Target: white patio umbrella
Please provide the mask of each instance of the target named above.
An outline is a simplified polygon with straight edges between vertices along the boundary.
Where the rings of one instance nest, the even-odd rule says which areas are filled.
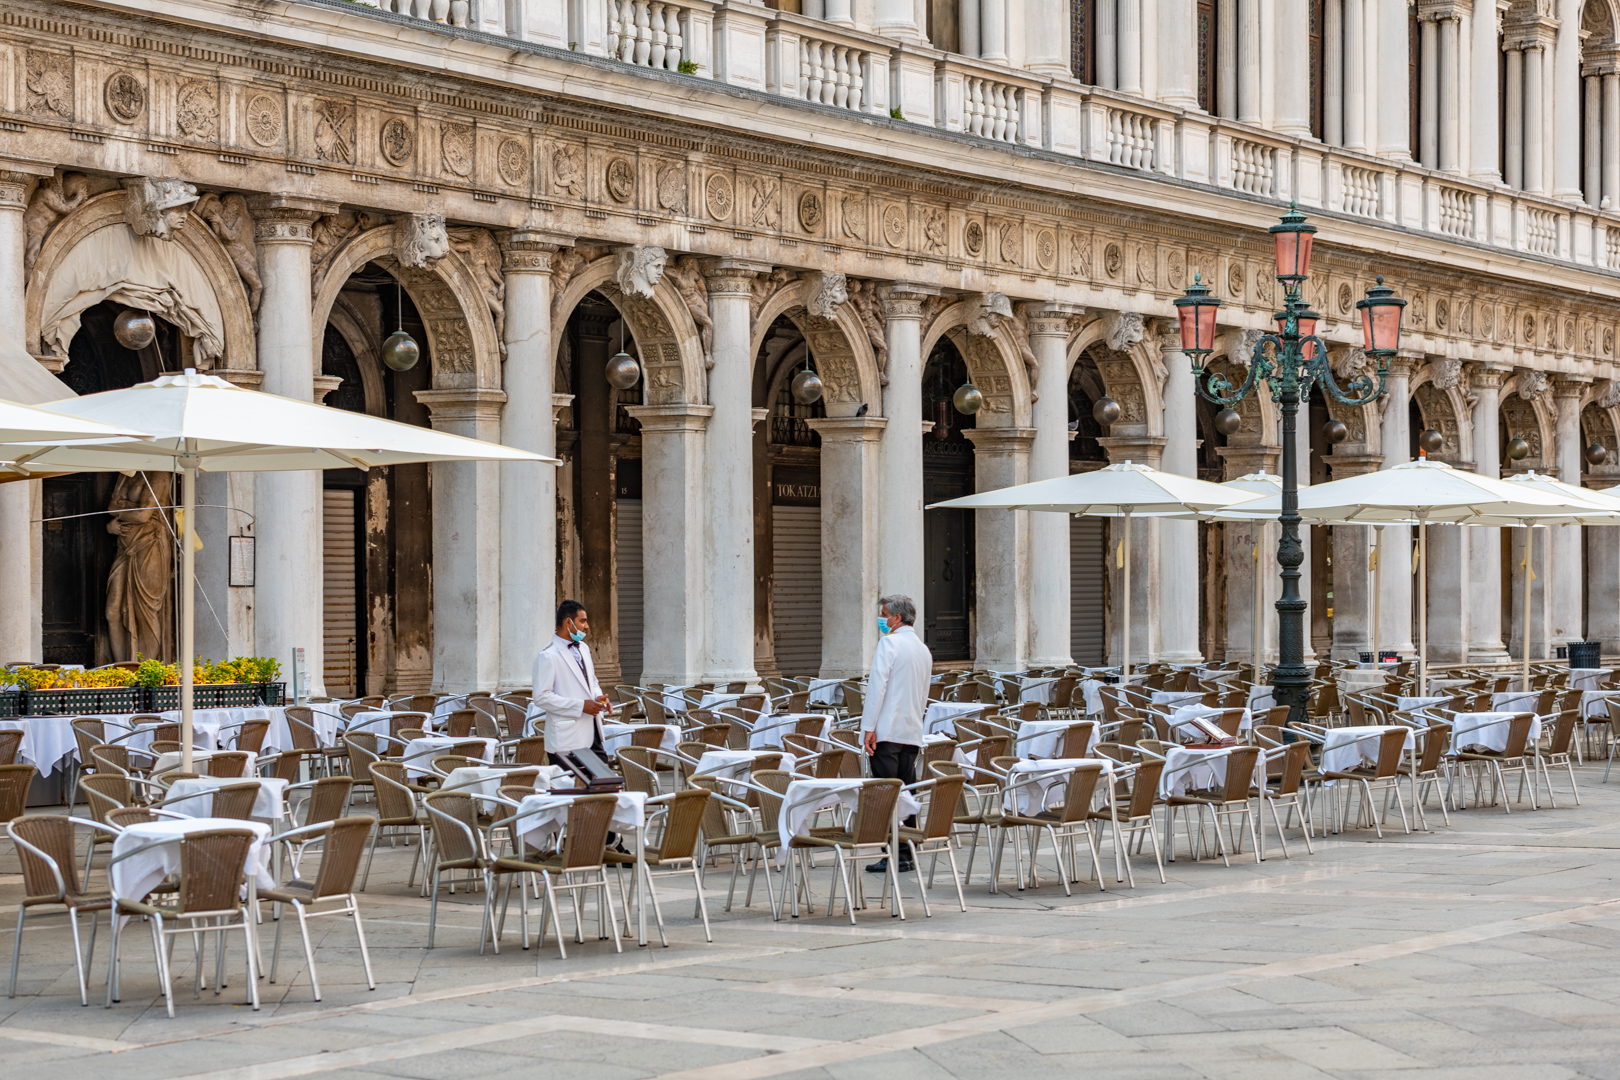
[[[189,371],[123,389],[52,402],[49,413],[111,425],[134,424],[151,439],[80,447],[21,443],[0,447],[0,459],[11,458],[27,467],[56,472],[81,471],[181,470],[185,537],[181,545],[180,667],[183,770],[191,769],[192,733],[195,551],[188,537],[194,530],[196,472],[293,471],[372,467],[420,462],[489,460],[558,463],[529,452],[316,404],[239,388],[221,378]]]
[[[1419,529],[1419,566],[1426,560],[1426,527],[1432,523],[1517,525],[1569,523],[1610,513],[1602,507],[1528,484],[1498,480],[1422,458],[1382,470],[1306,487],[1299,492],[1300,516],[1311,523],[1417,524]],[[1426,689],[1426,572],[1419,577],[1419,695]],[[1243,506],[1245,513],[1280,513],[1280,496],[1261,499]]]
[[[0,443],[35,443],[126,442],[131,439],[146,439],[147,434],[135,426],[105,423],[65,416],[42,408],[0,399]]]
[[[1089,516],[1123,517],[1124,523],[1122,546],[1123,593],[1121,686],[1130,680],[1131,521],[1133,516],[1209,511],[1255,499],[1255,492],[1238,490],[1125,461],[1096,471],[1043,480],[933,504],[927,508],[992,509],[1019,509]]]

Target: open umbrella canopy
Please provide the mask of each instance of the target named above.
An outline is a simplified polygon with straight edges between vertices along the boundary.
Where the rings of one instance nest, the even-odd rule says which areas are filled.
[[[147,434],[137,427],[125,424],[112,424],[68,416],[47,409],[0,399],[0,443],[60,443],[94,440],[124,443],[132,439],[147,439]]]
[[[1532,470],[1505,478],[1502,482],[1516,486],[1522,486],[1553,494],[1561,499],[1565,513],[1558,516],[1554,524],[1620,525],[1620,494],[1576,486],[1556,478]]]
[[[1418,522],[1485,524],[1487,519],[1501,519],[1500,524],[1518,524],[1524,518],[1551,518],[1574,521],[1582,514],[1602,513],[1603,508],[1531,485],[1494,479],[1423,458],[1380,470],[1299,489],[1300,517],[1314,523],[1410,524]],[[1276,494],[1241,505],[1242,517],[1275,517],[1281,510],[1281,496]]]
[[[1090,472],[1044,480],[932,504],[927,508],[994,509],[1020,509],[1094,516],[1118,516],[1212,510],[1253,500],[1255,493],[1161,471],[1128,461]]]
[[[291,471],[370,467],[432,461],[483,460],[558,462],[529,452],[357,413],[240,388],[219,377],[187,371],[123,389],[52,402],[40,411],[154,436],[151,441],[79,446],[38,445],[39,439],[1,439],[0,458],[11,458],[33,471],[116,470],[170,470],[180,457],[196,457],[200,471]]]

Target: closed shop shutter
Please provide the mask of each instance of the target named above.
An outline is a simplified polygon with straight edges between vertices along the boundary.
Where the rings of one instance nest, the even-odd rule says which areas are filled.
[[[773,558],[774,576],[773,621],[775,658],[780,671],[787,676],[817,675],[820,671],[822,643],[821,508],[813,506],[779,506],[773,506]]]
[[[1071,651],[1076,664],[1099,667],[1106,662],[1106,649],[1104,599],[1106,521],[1097,517],[1072,517],[1071,522]]]
[[[324,491],[323,542],[324,606],[324,678],[327,695],[335,697],[358,697],[358,658],[366,643],[359,632],[357,610],[356,489],[328,489]]]
[[[617,541],[616,564],[617,602],[617,630],[621,673],[626,685],[640,685],[643,664],[645,623],[643,601],[642,504],[640,500],[619,499],[617,503]]]

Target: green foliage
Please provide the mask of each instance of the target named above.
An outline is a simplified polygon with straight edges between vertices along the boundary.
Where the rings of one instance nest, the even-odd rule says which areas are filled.
[[[690,75],[697,73],[698,67],[696,61],[687,60],[683,60],[679,62],[677,70],[681,73]]]
[[[889,113],[890,117],[894,119],[901,120],[905,119],[899,106],[890,108]]]

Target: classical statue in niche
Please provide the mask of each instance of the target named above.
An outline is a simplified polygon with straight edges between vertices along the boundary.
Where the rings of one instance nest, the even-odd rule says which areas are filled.
[[[451,246],[443,215],[413,214],[396,221],[396,245],[399,261],[403,266],[416,269],[430,269],[449,253]]]
[[[121,180],[126,191],[125,220],[136,234],[166,241],[173,238],[183,228],[188,211],[199,200],[195,185],[175,179],[159,179],[148,177],[136,177]]]
[[[110,632],[110,641],[114,661],[167,657],[170,592],[173,568],[167,511],[160,508],[171,504],[171,474],[153,472],[119,477],[108,507],[113,513],[106,530],[117,537],[117,553],[109,575],[105,613]]]

